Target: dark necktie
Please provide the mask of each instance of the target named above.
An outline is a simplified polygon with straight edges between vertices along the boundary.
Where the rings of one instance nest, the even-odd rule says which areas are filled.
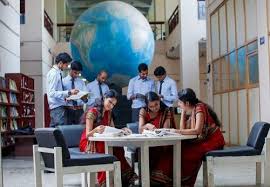
[[[163,85],[164,80],[160,81],[160,83],[159,93],[161,96],[162,87],[162,83]]]
[[[71,79],[72,83],[72,89],[75,89],[75,79],[73,78]],[[73,100],[72,99],[73,106],[77,106],[77,101]]]
[[[98,82],[100,95],[102,102],[104,98],[103,99],[103,94],[101,84],[103,83]]]
[[[62,77],[62,73],[60,72],[61,81],[62,91],[64,91],[64,87]]]

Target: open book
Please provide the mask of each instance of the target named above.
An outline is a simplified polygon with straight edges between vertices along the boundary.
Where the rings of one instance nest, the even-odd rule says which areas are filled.
[[[92,136],[97,137],[120,137],[129,135],[130,134],[120,129],[114,128],[115,127],[106,126],[104,132],[102,134],[98,133],[94,133],[94,135]]]
[[[89,92],[83,91],[80,90],[76,95],[72,95],[66,98],[68,100],[78,100],[85,96],[91,94]]]
[[[152,131],[153,130],[143,130],[142,134],[143,134],[150,137],[156,137],[169,136],[180,135],[177,133],[171,132],[170,129],[162,128],[160,129],[156,129]]]

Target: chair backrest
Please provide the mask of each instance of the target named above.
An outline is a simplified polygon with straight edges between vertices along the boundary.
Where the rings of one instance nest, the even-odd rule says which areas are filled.
[[[61,147],[62,149],[62,157],[63,161],[70,158],[70,154],[65,142],[65,140],[60,130],[56,128],[39,128],[35,130],[35,134],[37,141],[39,147],[52,148],[57,147]],[[54,155],[49,153],[42,153],[42,157],[44,161],[46,167],[50,168],[54,168]]]
[[[57,127],[62,133],[64,137],[66,144],[68,148],[77,147],[79,147],[79,145],[82,133],[85,128],[85,125],[62,125]]]
[[[128,128],[133,132],[131,133],[138,134],[139,134],[139,126],[138,122],[133,122],[135,123],[127,123],[126,126]]]
[[[260,154],[262,150],[265,142],[265,137],[266,139],[270,126],[270,124],[265,122],[256,122],[253,126],[248,138],[247,145],[252,147],[259,151]]]

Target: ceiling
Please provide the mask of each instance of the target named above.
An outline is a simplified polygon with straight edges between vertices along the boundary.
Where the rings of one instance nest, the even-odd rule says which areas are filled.
[[[71,16],[72,16],[76,19],[78,17],[87,9],[93,5],[100,2],[105,1],[103,0],[65,0],[68,10]],[[148,16],[147,15],[152,3],[152,0],[119,0],[130,4],[136,8],[146,16]]]

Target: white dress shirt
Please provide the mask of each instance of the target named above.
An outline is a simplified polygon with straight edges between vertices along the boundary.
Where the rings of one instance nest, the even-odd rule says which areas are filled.
[[[162,82],[162,87],[160,95],[164,96],[163,97],[161,100],[163,101],[166,106],[171,107],[173,106],[174,101],[178,100],[177,99],[177,89],[176,82],[172,79],[170,77],[166,76],[163,83]],[[160,89],[160,81],[156,81],[156,93],[158,93],[159,95]]]
[[[155,91],[155,87],[154,82],[153,80],[147,77],[145,80],[141,79],[140,76],[137,76],[133,78],[129,81],[127,96],[127,97],[129,100],[132,95],[140,94],[144,95],[150,91]],[[138,108],[145,107],[146,104],[145,103],[144,99],[140,99],[134,99],[132,102],[132,108]]]
[[[96,99],[101,99],[101,97],[99,87],[99,83],[96,78],[95,80],[91,82],[88,84],[87,85],[87,91],[90,92],[90,99],[89,97],[87,105],[92,106],[94,105]],[[109,88],[107,84],[103,83],[102,82],[101,86],[103,97],[104,95],[107,91],[109,91]]]
[[[57,65],[54,65],[51,69],[47,74],[47,94],[48,98],[49,108],[52,109],[62,106],[64,106],[66,105],[65,98],[68,97],[68,90],[64,91],[62,81],[61,82],[62,76],[62,72],[58,67]]]
[[[86,85],[85,84],[83,80],[77,77],[77,78],[74,79],[74,83],[75,89],[83,91],[87,91]],[[64,89],[67,90],[71,90],[72,88],[72,77],[69,75],[67,75],[63,80]],[[77,106],[81,106],[85,103],[81,100],[77,100]],[[67,106],[73,106],[72,102],[70,100],[68,103],[67,101]]]

